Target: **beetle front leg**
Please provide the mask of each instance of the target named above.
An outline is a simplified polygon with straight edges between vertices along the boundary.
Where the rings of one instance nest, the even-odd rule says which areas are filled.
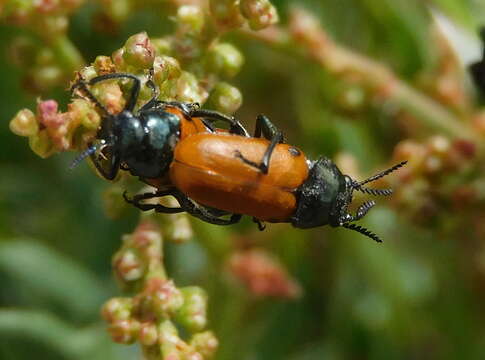
[[[147,211],[154,210],[161,213],[171,214],[180,213],[186,211],[182,207],[174,208],[167,207],[160,204],[148,204],[141,202],[144,200],[163,197],[169,195],[173,196],[173,190],[167,191],[158,191],[154,193],[144,193],[135,195],[132,199],[128,198],[126,190],[123,194],[125,201],[133,205],[139,209],[143,211]]]
[[[229,133],[243,136],[250,137],[249,133],[247,131],[238,120],[231,116],[228,116],[219,112],[210,110],[202,109],[194,109],[190,114],[191,117],[200,117],[209,120],[209,122],[221,121],[230,124]]]

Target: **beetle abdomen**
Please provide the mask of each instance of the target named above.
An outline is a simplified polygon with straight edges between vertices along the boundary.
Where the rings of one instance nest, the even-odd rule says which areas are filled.
[[[195,134],[182,141],[176,146],[173,162],[170,169],[170,176],[173,183],[178,189],[194,200],[202,204],[229,212],[253,216],[263,221],[280,222],[288,222],[297,207],[297,200],[294,193],[299,186],[304,182],[308,175],[308,167],[305,155],[286,144],[277,145],[271,157],[268,174],[263,174],[259,169],[247,164],[235,155],[239,152],[246,159],[255,163],[260,162],[269,144],[266,139],[258,139],[226,134]]]

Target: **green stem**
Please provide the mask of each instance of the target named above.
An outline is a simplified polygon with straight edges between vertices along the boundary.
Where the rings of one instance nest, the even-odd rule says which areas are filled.
[[[56,58],[59,62],[62,67],[67,70],[72,71],[80,69],[85,63],[85,62],[77,48],[74,46],[67,36],[63,35],[55,39],[52,44],[52,48],[55,54]]]

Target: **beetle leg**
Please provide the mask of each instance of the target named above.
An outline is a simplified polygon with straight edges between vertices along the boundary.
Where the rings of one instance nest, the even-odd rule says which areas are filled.
[[[145,111],[152,108],[156,106],[159,102],[158,98],[160,94],[159,88],[157,87],[153,81],[153,69],[152,67],[149,71],[148,78],[146,82],[146,86],[147,86],[151,89],[152,95],[151,99],[144,104],[140,109],[139,112]]]
[[[213,214],[210,209],[204,206],[198,204],[183,194],[177,191],[174,191],[173,194],[184,210],[193,216],[208,223],[219,225],[229,225],[234,224],[240,221],[243,215],[237,214],[232,214],[229,219],[223,219]]]
[[[281,142],[282,138],[282,133],[278,131],[273,137],[270,144],[266,150],[260,163],[259,164],[245,158],[240,151],[237,150],[235,153],[235,156],[242,160],[245,163],[256,168],[264,174],[267,174],[269,170],[269,166],[272,154],[277,144]]]
[[[230,125],[229,133],[243,136],[250,137],[249,133],[247,131],[238,120],[231,116],[228,116],[219,112],[203,109],[195,109],[190,114],[191,117],[201,117],[206,119],[212,122],[218,121],[222,121]]]
[[[254,136],[255,138],[263,137],[268,140],[272,140],[277,134],[281,132],[270,120],[267,116],[261,114],[257,116]],[[283,136],[280,140],[280,144],[284,142]]]
[[[257,224],[259,231],[264,231],[266,229],[266,225],[261,221],[258,219],[254,217],[253,218],[252,220]]]
[[[139,209],[143,211],[155,210],[157,212],[171,214],[183,212],[186,210],[181,207],[175,208],[166,207],[160,204],[148,204],[142,203],[142,201],[154,198],[163,197],[163,196],[172,195],[172,191],[158,191],[154,193],[144,193],[135,195],[132,199],[128,198],[126,190],[123,194],[125,201],[133,205]]]
[[[369,211],[370,209],[376,205],[375,201],[371,200],[371,201],[364,202],[363,204],[359,206],[357,210],[355,215],[353,215],[347,214],[346,218],[342,220],[343,223],[347,223],[359,220],[363,218]]]

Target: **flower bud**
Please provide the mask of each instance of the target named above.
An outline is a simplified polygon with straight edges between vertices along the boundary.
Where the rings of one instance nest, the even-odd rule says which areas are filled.
[[[207,94],[206,90],[201,87],[196,77],[191,73],[183,71],[181,75],[177,82],[176,93],[176,97],[178,101],[193,103],[196,102],[200,104],[204,103],[207,98]]]
[[[170,37],[163,37],[161,38],[157,38],[151,39],[152,44],[155,49],[156,55],[160,56],[163,55],[170,56],[172,53],[172,49],[173,45],[172,43],[173,39]]]
[[[19,136],[32,136],[37,134],[39,130],[39,125],[37,121],[36,117],[32,111],[28,109],[21,109],[16,115],[10,122],[9,127],[12,132]]]
[[[55,152],[53,144],[46,130],[45,129],[40,131],[34,135],[29,137],[29,145],[31,149],[34,153],[42,158],[46,158],[50,156]]]
[[[100,75],[117,72],[116,71],[115,66],[113,62],[110,57],[106,56],[97,56],[94,62],[93,61],[93,66],[97,74]]]
[[[210,8],[211,14],[217,25],[224,30],[228,30],[240,27],[244,24],[245,20],[241,14],[239,4],[239,0],[210,0]]]
[[[116,297],[107,301],[102,307],[101,314],[104,320],[110,323],[123,320],[128,320],[131,316],[133,304],[131,298]]]
[[[196,351],[202,355],[204,359],[208,359],[212,357],[215,353],[217,349],[219,344],[217,339],[214,334],[210,331],[206,331],[204,332],[198,333],[193,336],[190,342],[190,344],[194,349]]]
[[[199,6],[195,5],[183,5],[178,8],[176,18],[176,23],[180,30],[184,33],[199,33],[203,30],[204,22],[205,18],[202,10]]]
[[[122,344],[132,344],[136,339],[138,335],[140,328],[140,323],[132,318],[128,320],[124,320],[116,321],[110,324],[108,328],[108,332],[109,332],[114,342]]]
[[[272,25],[276,24],[279,20],[278,13],[276,9],[269,0],[240,0],[240,7],[242,15],[247,19],[249,25],[252,30],[260,30]]]
[[[82,126],[88,130],[93,131],[97,130],[100,125],[101,118],[97,112],[94,108],[92,104],[83,99],[74,99],[68,106],[68,111],[71,115],[71,117],[76,124],[82,124]]]
[[[193,286],[182,288],[181,290],[184,300],[183,306],[177,311],[177,320],[191,332],[196,332],[202,330],[206,326],[207,320],[206,316],[207,300],[207,295],[205,291],[198,287]]]
[[[141,32],[130,37],[126,42],[124,47],[123,58],[126,63],[131,66],[137,69],[147,69],[152,67],[155,55],[155,50],[153,46],[150,41],[146,32]]]
[[[232,45],[228,43],[221,43],[212,47],[209,51],[207,55],[207,59],[206,63],[209,71],[219,74],[224,77],[232,77],[239,73],[244,62],[244,57],[238,49]]]
[[[170,280],[171,281],[165,281],[158,287],[153,291],[152,296],[152,311],[159,317],[165,317],[169,314],[173,314],[180,309],[184,302],[184,298],[180,290],[176,288],[174,283]]]
[[[128,283],[133,282],[140,279],[144,274],[146,269],[146,265],[137,250],[130,248],[126,248],[128,249],[123,249],[116,253],[113,259],[113,268],[117,277],[120,281],[124,283]]]
[[[141,324],[141,325],[138,336],[138,339],[141,344],[145,346],[151,346],[156,344],[158,340],[158,331],[156,325],[152,322],[145,322]]]
[[[181,70],[179,62],[175,58],[167,56],[156,56],[153,65],[154,74],[153,77],[154,82],[159,86],[167,80],[173,80],[179,78],[181,74]]]
[[[221,82],[216,84],[211,93],[209,97],[208,102],[209,107],[213,109],[221,112],[227,114],[233,114],[238,110],[242,103],[242,95],[240,91],[235,87],[225,82]]]

